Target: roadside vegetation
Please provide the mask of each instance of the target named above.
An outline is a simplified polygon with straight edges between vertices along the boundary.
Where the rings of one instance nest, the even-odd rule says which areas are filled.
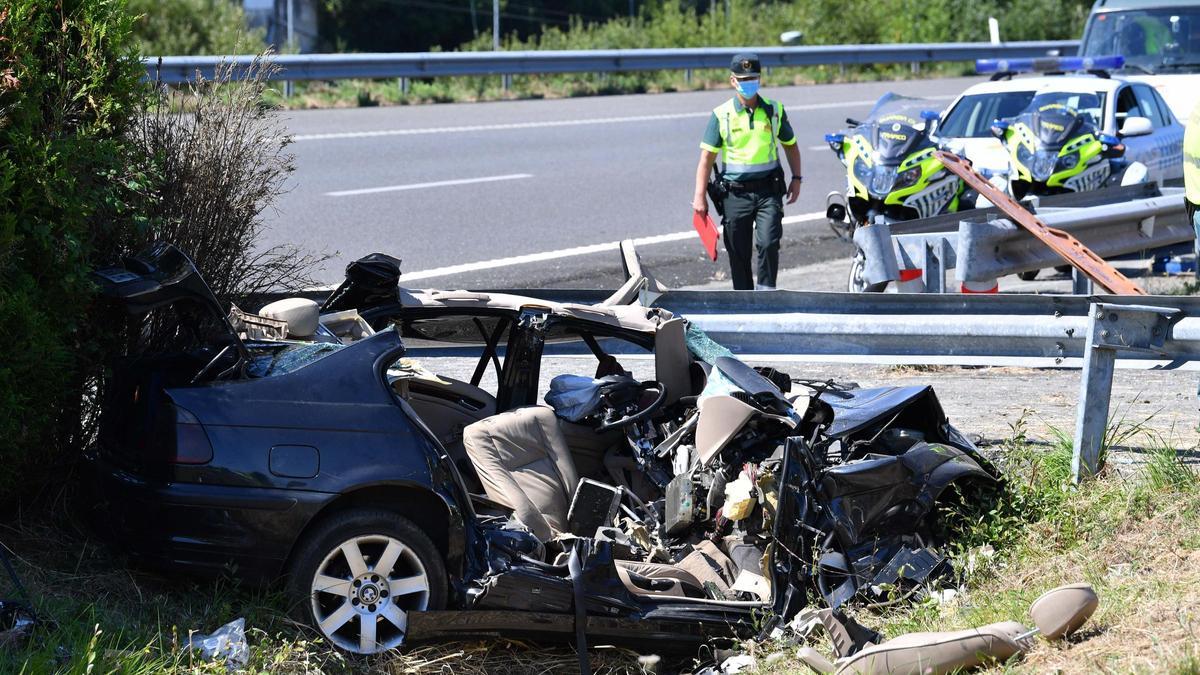
[[[0,336],[6,350],[0,369],[0,507],[33,499],[63,510],[59,497],[71,485],[76,465],[96,431],[99,404],[104,394],[105,365],[130,328],[97,300],[89,272],[162,238],[184,246],[217,292],[226,298],[271,287],[305,285],[316,258],[290,248],[259,250],[263,213],[281,192],[292,166],[285,135],[261,103],[271,64],[261,59],[242,81],[231,82],[226,70],[213,82],[199,82],[182,91],[159,89],[141,80],[145,72],[137,56],[133,16],[124,0],[46,2],[19,0],[0,11]],[[185,114],[177,99],[188,98]]]
[[[601,22],[573,16],[566,25],[549,25],[525,37],[506,30],[502,48],[508,51],[741,46],[778,46],[781,32],[800,30],[805,45],[974,41],[987,40],[987,17],[998,18],[1004,40],[1078,39],[1091,2],[1084,0],[900,0],[891,3],[868,0],[817,0],[798,2],[731,0],[727,3],[706,3],[702,12],[692,2],[644,2],[636,17],[618,16]],[[516,75],[506,91],[500,77],[442,78],[410,81],[407,93],[396,80],[297,83],[292,97],[272,96],[271,103],[288,108],[364,106],[528,98],[550,98],[610,94],[685,91],[728,86],[724,68],[692,72],[667,71],[615,74]],[[909,65],[840,66],[773,69],[765,79],[767,86],[904,78],[915,76]],[[973,74],[973,64],[922,66],[919,77]],[[456,48],[462,51],[488,51],[493,43],[487,31]]]
[[[134,19],[132,31],[138,53],[148,56],[189,55],[213,55],[258,53],[264,49],[264,30],[247,30],[245,14],[240,3],[227,0],[128,0],[126,13]]]
[[[968,509],[970,514],[952,525],[959,531],[955,565],[962,575],[959,593],[949,600],[926,599],[877,613],[860,611],[855,618],[891,637],[910,631],[959,629],[1002,620],[1028,621],[1028,607],[1040,593],[1062,584],[1084,581],[1095,586],[1101,606],[1080,634],[1061,644],[1042,643],[1023,659],[995,667],[1006,672],[1195,672],[1200,660],[1197,632],[1200,609],[1200,479],[1194,466],[1165,439],[1136,424],[1118,423],[1109,431],[1109,451],[1132,461],[1111,465],[1096,479],[1077,487],[1070,485],[1070,443],[1026,438],[1023,422],[1016,422],[1011,437],[988,450],[1006,477],[1006,489]],[[340,655],[304,627],[291,621],[281,595],[270,591],[250,592],[225,579],[215,584],[127,569],[125,560],[66,521],[26,513],[0,528],[0,536],[15,553],[18,565],[46,625],[21,649],[0,650],[0,672],[60,672],[183,673],[223,671],[184,647],[190,631],[210,632],[236,618],[246,618],[250,672],[292,673],[373,671],[390,673],[437,672],[445,667],[460,673],[575,673],[578,663],[568,647],[554,649],[512,641],[457,643],[422,647],[369,659]],[[741,645],[758,658],[759,673],[807,673],[794,656],[799,645],[790,641]],[[641,672],[648,662],[630,651],[598,648],[592,655],[595,672]],[[830,646],[820,633],[810,643],[826,653]]]

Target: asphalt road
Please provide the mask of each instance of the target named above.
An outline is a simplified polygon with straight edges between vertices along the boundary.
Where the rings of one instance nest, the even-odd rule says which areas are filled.
[[[266,244],[290,243],[333,256],[320,276],[323,282],[337,283],[347,262],[376,250],[402,258],[407,283],[415,287],[614,287],[621,280],[616,241],[635,237],[644,264],[672,286],[722,279],[728,272],[723,256],[718,264],[707,262],[690,228],[692,180],[708,112],[730,94],[711,91],[669,94],[289,112],[284,113],[298,167],[276,211],[270,214]],[[822,216],[826,193],[842,187],[845,171],[824,143],[824,134],[843,128],[845,117],[863,116],[885,91],[935,98],[942,107],[976,79],[939,80],[764,88],[765,95],[783,101],[802,150],[805,180],[801,200],[786,208],[782,268],[795,267],[847,255],[849,246],[833,237]]]

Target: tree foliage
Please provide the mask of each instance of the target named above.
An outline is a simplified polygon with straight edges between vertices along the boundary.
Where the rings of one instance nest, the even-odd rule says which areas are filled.
[[[239,53],[257,53],[263,49],[263,30],[247,31],[245,15],[240,2],[233,0],[128,0],[128,12],[135,17],[134,33],[140,53],[150,56],[177,55],[219,55]]]
[[[7,4],[0,27],[0,58],[5,69],[0,82],[0,342],[5,354],[0,360],[0,483],[0,498],[35,468],[51,468],[60,457],[55,449],[71,445],[80,436],[81,366],[97,353],[92,329],[84,320],[91,293],[87,276],[92,248],[119,228],[136,227],[130,205],[140,184],[126,169],[131,164],[124,136],[143,89],[138,80],[144,71],[129,48],[131,22],[120,0],[15,0]]]

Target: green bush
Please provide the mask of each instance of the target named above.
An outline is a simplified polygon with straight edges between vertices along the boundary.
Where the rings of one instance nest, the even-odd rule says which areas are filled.
[[[128,0],[129,13],[136,17],[134,33],[140,52],[148,56],[173,55],[197,55],[258,53],[264,48],[264,33],[260,30],[247,32],[245,15],[240,3],[232,0]]]
[[[131,21],[121,0],[13,0],[0,15],[0,63],[5,70],[0,80],[0,342],[4,351],[0,367],[0,499],[13,495],[18,485],[25,490],[40,487],[38,480],[52,475],[61,478],[65,448],[74,447],[87,432],[82,422],[84,375],[96,355],[96,330],[83,319],[92,292],[86,275],[94,248],[135,223],[130,205],[141,186],[127,168],[131,163],[124,135],[144,89],[138,80],[144,72],[130,49]]]

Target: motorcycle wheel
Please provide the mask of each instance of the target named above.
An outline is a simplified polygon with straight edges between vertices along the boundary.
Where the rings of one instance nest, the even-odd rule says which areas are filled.
[[[851,266],[848,277],[847,288],[848,292],[861,293],[878,293],[883,292],[887,289],[888,282],[883,282],[875,284],[868,284],[863,277],[865,265],[865,254],[860,250],[856,250],[851,262]]]

